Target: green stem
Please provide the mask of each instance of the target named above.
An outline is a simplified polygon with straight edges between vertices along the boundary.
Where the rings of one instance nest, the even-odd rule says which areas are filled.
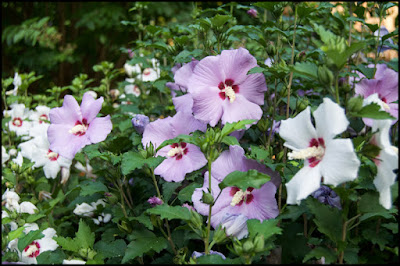
[[[383,9],[381,8],[379,16],[378,30],[378,34],[376,44],[376,50],[374,64],[374,73],[373,77],[375,77],[377,61],[378,61],[379,51],[379,44],[380,34],[382,19],[382,11]]]
[[[211,221],[212,205],[214,204],[210,204],[209,207],[208,224],[207,223],[206,239],[204,240],[205,244],[205,254],[208,255],[209,253],[210,248],[209,245],[210,231]],[[211,163],[212,163],[210,158],[208,158],[208,163],[209,181],[209,192],[212,193],[211,184]]]
[[[276,105],[277,91],[277,80],[275,79],[274,95],[273,104],[273,111],[272,116],[270,129],[268,138],[266,148],[267,150],[267,152],[270,145],[271,137],[272,139],[273,126],[275,118]]]
[[[339,90],[339,85],[338,87],[339,80],[338,73],[336,73],[335,76],[335,89],[336,97],[336,101],[340,106]]]
[[[292,44],[292,48],[291,61],[291,65],[295,64],[294,63],[294,59],[295,41],[296,34],[297,12],[297,2],[295,5],[295,11],[294,26]],[[288,88],[287,100],[286,113],[286,118],[289,118],[289,106],[290,100],[291,88],[293,76],[293,71],[291,71],[290,74]]]

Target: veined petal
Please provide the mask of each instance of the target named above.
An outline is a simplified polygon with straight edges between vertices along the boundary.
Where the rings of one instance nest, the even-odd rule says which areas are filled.
[[[243,159],[244,155],[244,151],[242,147],[235,145],[231,145],[228,150],[223,151],[220,155],[212,164],[212,176],[220,182],[229,174],[234,171],[245,171],[245,162]]]
[[[380,151],[378,160],[380,161],[377,167],[377,175],[373,182],[375,186],[379,192],[380,196],[379,201],[384,208],[389,209],[392,207],[391,186],[395,183],[396,175],[393,171],[394,169],[398,169],[398,155],[392,147],[388,147]]]
[[[194,118],[192,114],[183,112],[177,112],[173,117],[170,123],[172,124],[172,125],[174,136],[177,136],[181,134],[188,134],[197,130],[206,131],[207,127],[208,126],[204,123]]]
[[[264,94],[267,90],[267,88],[265,78],[263,74],[261,73],[257,73],[248,75],[247,76],[246,78],[242,83],[238,84],[239,88],[240,88],[238,93],[242,95],[249,101],[259,105],[263,105],[264,103]]]
[[[87,145],[91,143],[89,139],[86,134],[82,136],[77,136],[68,132],[72,128],[67,125],[59,124],[52,124],[49,128],[47,133],[50,144],[49,148],[53,151],[71,160],[72,160],[77,152],[82,148]]]
[[[305,166],[297,172],[295,176],[286,184],[287,192],[287,204],[300,204],[301,200],[306,198],[320,187],[321,176],[320,169],[320,163],[318,165],[312,168],[308,166]]]
[[[349,139],[334,139],[327,142],[324,156],[319,164],[324,181],[325,184],[330,184],[336,186],[341,183],[354,180],[357,176],[360,162],[355,153],[352,141]]]
[[[188,93],[186,94],[181,96],[175,97],[172,98],[173,103],[177,112],[186,112],[191,114],[192,113],[193,103],[193,99],[190,93]]]
[[[107,138],[107,135],[111,132],[112,128],[112,123],[110,117],[110,115],[108,115],[104,117],[97,117],[92,120],[86,132],[86,134],[92,143],[97,143],[103,141]]]
[[[262,110],[259,105],[249,101],[242,95],[236,93],[236,99],[232,103],[227,99],[223,100],[223,105],[222,124],[230,123],[235,122],[242,120],[249,119],[254,119],[259,120],[262,116]]]
[[[312,139],[317,137],[316,131],[314,127],[311,122],[310,111],[310,107],[308,107],[301,112],[294,118],[289,118],[285,120],[281,121],[280,129],[279,130],[279,134],[285,141],[284,146],[285,146],[293,150],[303,149],[309,147],[309,144]]]
[[[81,109],[76,100],[73,96],[69,95],[65,95],[63,105],[62,107],[58,107],[51,109],[49,115],[51,124],[62,124],[67,125],[73,127],[77,121],[81,121],[82,119]]]
[[[88,123],[91,123],[94,118],[96,118],[97,115],[100,111],[102,107],[102,104],[104,101],[103,97],[98,98],[100,99],[95,100],[92,95],[88,92],[86,92],[83,96],[80,108],[82,113],[82,118],[86,119]]]
[[[192,108],[194,116],[197,119],[209,123],[213,128],[217,124],[223,114],[222,99],[218,96],[219,90],[216,86],[212,88],[207,88],[199,92],[194,93],[196,94],[191,93],[193,98],[193,108]]]
[[[344,109],[340,107],[337,103],[334,103],[330,98],[324,98],[322,104],[320,104],[318,108],[314,111],[313,115],[315,119],[316,129],[318,137],[323,137],[326,142],[329,139],[333,139],[337,135],[341,133],[346,130],[349,123],[346,117]]]
[[[172,117],[165,117],[167,118],[157,120],[149,123],[145,128],[143,134],[142,143],[145,148],[151,141],[156,149],[163,141],[174,138],[175,136],[174,137],[172,126],[170,122],[172,119]]]
[[[220,66],[222,70],[225,75],[224,79],[219,81],[223,81],[226,79],[233,79],[235,82],[235,84],[241,83],[247,78],[247,74],[250,69],[257,66],[257,60],[251,55],[247,49],[239,47],[241,48],[234,50],[222,50],[219,61],[220,62]]]
[[[176,84],[182,87],[182,91],[186,91],[188,87],[188,82],[190,77],[193,73],[194,69],[199,62],[198,60],[194,60],[184,65],[176,71],[174,75],[174,79]]]
[[[188,81],[187,85],[188,87],[188,91],[193,94],[197,92],[201,92],[206,89],[210,87],[217,87],[221,81],[225,81],[225,75],[222,70],[220,64],[220,55],[215,56],[208,56],[204,58],[198,63],[194,69],[193,73]]]

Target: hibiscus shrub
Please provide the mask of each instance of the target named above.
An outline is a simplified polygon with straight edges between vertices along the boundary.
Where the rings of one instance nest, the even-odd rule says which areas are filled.
[[[393,263],[398,260],[398,58],[388,59],[389,53],[398,52],[398,29],[388,31],[381,22],[399,6],[393,2],[365,3],[293,2],[221,3],[218,8],[203,9],[198,1],[193,4],[192,22],[185,24],[139,25],[139,38],[120,50],[130,56],[122,69],[115,68],[114,63],[105,61],[92,67],[101,77],[96,86],[92,86],[94,79],[83,73],[76,76],[69,86],[47,88],[46,93],[31,95],[29,85],[42,77],[32,73],[18,73],[2,80],[3,119],[2,126],[2,262],[91,264],[152,263],[200,264],[283,263]],[[139,22],[146,3],[135,2],[131,11]],[[136,26],[136,21],[123,21],[124,25]],[[367,19],[376,17],[377,25]]]

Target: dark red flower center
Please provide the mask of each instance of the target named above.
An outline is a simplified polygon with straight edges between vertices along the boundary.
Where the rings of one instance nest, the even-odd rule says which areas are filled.
[[[21,118],[17,117],[12,120],[12,124],[17,127],[21,127],[23,123],[23,120]]]
[[[174,143],[171,145],[170,146],[172,149],[168,152],[168,156],[173,157],[177,160],[183,159],[182,158],[184,154],[185,156],[188,152],[188,150],[187,143],[183,142],[179,142],[181,143]]]
[[[39,122],[40,124],[44,122],[43,121],[49,120],[47,115],[45,114],[43,114],[39,116]]]
[[[241,206],[243,203],[244,202],[247,204],[251,203],[253,201],[254,197],[251,193],[254,189],[253,187],[249,187],[249,189],[248,187],[245,193],[244,191],[244,196],[242,198],[239,202],[240,203],[235,204],[235,206]],[[231,187],[230,194],[230,196],[235,197],[233,196],[237,195],[235,194],[241,190],[237,187]]]
[[[310,147],[314,147],[318,148],[320,146],[325,149],[325,143],[323,138],[314,139],[316,138],[314,138],[310,141],[309,146]],[[322,158],[316,157],[307,158],[310,165],[310,167],[315,167],[320,162]]]
[[[81,121],[77,121],[75,124],[75,125],[69,132],[77,136],[81,136],[85,135],[86,132],[89,126],[86,119],[82,119],[82,123]]]
[[[59,154],[54,152],[50,149],[48,149],[47,157],[52,161],[56,161],[58,159],[59,155]]]
[[[220,82],[218,86],[218,88],[222,91],[218,93],[220,94],[219,95],[222,100],[226,100],[225,99],[227,96],[231,102],[233,102],[235,98],[235,94],[239,92],[239,86],[234,84],[234,80],[230,79],[226,79],[225,82]]]
[[[37,241],[33,241],[30,245],[26,246],[24,250],[27,253],[28,257],[34,258],[33,257],[37,258],[36,257],[40,254],[40,246],[38,242]]]

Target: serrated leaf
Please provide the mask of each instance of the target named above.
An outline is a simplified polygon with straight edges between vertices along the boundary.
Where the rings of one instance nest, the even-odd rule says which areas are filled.
[[[80,219],[78,231],[76,234],[76,240],[79,244],[81,248],[93,248],[93,246],[95,239],[95,233],[91,231],[90,227],[82,220],[84,219]]]
[[[394,117],[390,115],[391,114],[385,111],[381,110],[380,111],[380,106],[376,103],[371,103],[371,104],[364,106],[360,111],[356,113],[352,113],[353,116],[366,118],[379,119],[395,119]]]
[[[47,265],[62,264],[64,259],[66,259],[66,256],[62,250],[58,249],[57,250],[51,251],[45,251],[40,253],[39,256],[36,257],[37,263],[38,264]]]
[[[27,219],[26,220],[27,223],[32,223],[41,218],[46,217],[46,215],[42,214],[32,214],[34,215],[29,215]]]
[[[307,198],[307,205],[311,213],[315,214],[315,218],[313,220],[317,226],[319,231],[324,234],[328,236],[331,240],[337,243],[341,241],[342,229],[342,220],[340,211],[336,208],[321,203],[317,200],[313,198]]]
[[[73,239],[69,237],[62,237],[58,236],[53,238],[62,248],[62,249],[75,252],[78,252],[80,247],[78,243],[75,240],[75,238]]]
[[[269,175],[259,172],[258,171],[254,169],[250,169],[250,170],[246,172],[238,171],[234,171],[227,175],[224,179],[219,185],[219,186],[221,190],[227,187],[237,187],[243,190],[243,191],[250,187],[257,189],[270,180],[271,177]]]
[[[169,201],[172,195],[179,186],[181,186],[181,182],[166,182],[162,184],[162,186],[163,198],[166,203]]]
[[[247,120],[243,120],[236,122],[230,123],[226,123],[222,129],[221,132],[222,137],[225,136],[226,136],[233,132],[237,130],[243,129],[247,128],[245,126],[249,124],[251,124],[257,121],[258,120],[252,119],[245,119]]]
[[[125,251],[125,255],[122,260],[123,264],[139,256],[141,256],[151,250],[153,250],[158,253],[163,249],[167,248],[168,244],[167,240],[162,237],[156,237],[156,235],[150,231],[137,231],[133,232],[134,241],[130,242]]]
[[[318,80],[318,66],[315,64],[311,62],[295,62],[297,63],[293,66],[289,66],[290,69],[295,73],[299,74],[304,75],[311,78],[315,80]]]
[[[337,257],[335,254],[335,252],[327,248],[318,246],[310,251],[304,258],[302,262],[304,263],[313,258],[320,259],[323,257],[325,258],[325,263],[329,264],[334,263],[336,262],[337,258]]]
[[[139,152],[130,151],[125,153],[122,156],[122,160],[121,167],[123,176],[124,175],[126,175],[132,172],[133,170],[142,168],[145,163],[145,160]]]
[[[108,189],[102,182],[98,181],[88,181],[87,183],[83,184],[80,185],[81,189],[80,195],[83,196],[92,195],[95,193],[101,193],[108,192]]]
[[[282,228],[278,227],[277,224],[279,221],[279,219],[274,219],[264,220],[261,224],[260,220],[256,219],[249,219],[248,221],[247,219],[247,224],[249,235],[250,237],[259,234],[263,235],[265,240],[276,234],[282,234]]]
[[[127,219],[131,220],[135,220],[142,224],[147,228],[150,230],[153,230],[153,225],[149,216],[144,213],[143,212],[140,216],[134,217],[130,217]]]
[[[27,245],[31,244],[34,240],[43,238],[44,236],[41,230],[33,230],[35,231],[31,231],[26,235],[18,239],[18,249],[21,253],[23,250]]]
[[[190,212],[186,207],[178,206],[170,206],[166,204],[161,204],[163,205],[158,205],[152,208],[147,210],[147,213],[153,214],[160,215],[161,219],[166,219],[170,220],[174,219],[189,220],[190,218]]]
[[[94,245],[94,249],[98,252],[99,252],[106,258],[118,257],[122,257],[125,253],[125,251],[127,247],[127,245],[123,239],[119,239],[111,242],[99,241]]]
[[[228,146],[233,145],[240,145],[236,137],[232,136],[225,136],[223,137],[221,142],[227,144]]]
[[[212,26],[216,27],[217,28],[221,27],[230,20],[234,18],[230,15],[222,15],[218,14],[211,18],[210,19]]]

